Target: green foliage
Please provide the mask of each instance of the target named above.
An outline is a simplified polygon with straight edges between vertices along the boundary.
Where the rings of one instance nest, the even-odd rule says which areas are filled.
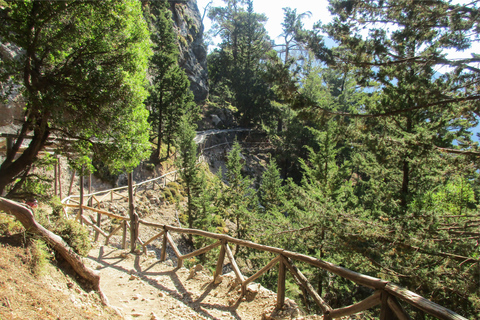
[[[150,61],[149,72],[152,76],[150,91],[150,96],[146,102],[146,106],[149,111],[149,121],[151,126],[150,141],[156,140],[157,147],[152,156],[152,161],[158,162],[162,148],[162,143],[167,143],[167,159],[170,152],[170,146],[175,143],[176,136],[179,132],[178,122],[185,114],[193,120],[198,116],[198,109],[193,101],[193,94],[190,89],[190,83],[184,71],[178,64],[179,52],[177,42],[177,36],[173,28],[173,22],[167,1],[155,1],[145,3],[143,10],[150,29],[154,53]],[[184,46],[188,45],[187,40],[180,35],[178,39]],[[179,8],[183,7],[175,5]]]
[[[264,80],[265,70],[263,61],[267,58],[267,53],[272,49],[265,29],[266,17],[261,14],[255,13],[253,9],[253,1],[224,0],[225,7],[212,7],[208,15],[213,22],[212,30],[222,38],[222,42],[216,50],[209,54],[208,59],[211,99],[221,104],[225,103],[233,105],[238,109],[237,115],[242,125],[259,125],[272,122],[273,118],[271,103],[274,97],[273,92],[268,83]]]
[[[262,177],[261,184],[259,188],[259,195],[260,203],[264,206],[267,211],[273,208],[280,208],[283,204],[286,198],[285,189],[282,185],[282,179],[280,178],[280,174],[279,169],[274,159],[272,159],[268,165],[267,168]]]
[[[419,211],[432,211],[443,212],[452,215],[458,215],[465,214],[476,209],[476,201],[474,192],[470,182],[464,178],[458,176],[447,181],[445,185],[441,185],[437,189],[428,191],[423,195],[416,198],[412,204],[412,209]]]
[[[19,233],[23,231],[24,231],[23,226],[20,222],[13,217],[13,216],[2,213],[0,213],[0,235],[5,236],[7,236]]]
[[[242,176],[243,161],[243,157],[241,153],[241,147],[236,140],[227,156],[225,177],[226,185],[222,186],[221,201],[221,211],[225,218],[230,220],[235,224],[236,230],[236,237],[240,239],[244,239],[248,233],[249,227],[257,209],[258,202],[255,191],[252,187],[253,182],[250,178]]]
[[[30,241],[29,250],[31,255],[29,263],[33,273],[37,276],[40,276],[46,273],[46,266],[48,265],[49,261],[52,257],[52,253],[48,247],[43,240],[39,239],[31,239]]]
[[[88,229],[75,220],[67,218],[64,215],[58,198],[54,199],[49,203],[45,203],[45,206],[41,209],[37,209],[35,213],[35,218],[41,225],[59,236],[79,255],[86,256],[92,247]]]
[[[163,191],[163,195],[164,199],[170,203],[177,203],[183,200],[183,197],[181,193],[181,186],[175,182],[169,182],[166,186],[166,187]]]
[[[146,25],[142,16],[139,2],[130,0],[97,2],[10,1],[0,16],[3,27],[0,31],[1,40],[24,52],[16,59],[4,61],[0,73],[1,82],[8,80],[8,87],[18,86],[26,103],[25,118],[20,134],[15,143],[21,143],[28,131],[35,135],[21,157],[15,158],[12,153],[6,157],[0,168],[0,191],[31,165],[51,134],[55,133],[57,138],[67,138],[65,147],[72,148],[78,156],[94,154],[93,158],[98,159],[114,169],[134,168],[145,156],[148,146],[148,134],[147,112],[142,104],[147,94],[145,87],[147,63],[151,52]]]

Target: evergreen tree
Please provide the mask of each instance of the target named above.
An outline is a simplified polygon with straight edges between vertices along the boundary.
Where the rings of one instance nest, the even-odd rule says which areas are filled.
[[[94,157],[113,169],[132,169],[144,158],[148,148],[148,126],[143,102],[146,97],[145,82],[148,58],[151,53],[148,30],[142,17],[140,3],[128,0],[122,1],[110,1],[72,2],[60,1],[7,1],[0,10],[0,36],[2,43],[19,52],[18,56],[2,60],[0,70],[0,79],[5,84],[1,99],[6,98],[12,90],[21,92],[25,105],[22,126],[14,142],[13,147],[0,166],[0,195],[4,192],[6,186],[25,175],[50,137],[65,138],[64,148],[72,148],[79,158]],[[29,146],[23,151],[19,149],[26,140]],[[27,140],[28,135],[34,136]]]
[[[472,41],[463,32],[474,31],[478,21],[478,12],[472,11],[475,4],[465,5],[451,5],[443,1],[425,2],[421,1],[394,3],[380,1],[356,2],[334,1],[332,7],[339,18],[324,29],[344,46],[335,55],[337,68],[347,64],[354,66],[353,70],[367,90],[374,90],[380,99],[370,101],[359,111],[348,115],[365,119],[361,124],[357,143],[360,156],[357,163],[365,173],[363,182],[374,210],[380,209],[398,213],[405,212],[412,201],[438,182],[437,176],[449,177],[446,150],[475,148],[466,130],[477,124],[473,110],[479,99],[472,93],[472,80],[478,78],[478,72],[470,64],[473,60],[452,61],[445,58],[444,50],[453,48],[460,50],[467,48]],[[450,65],[456,69],[443,75],[435,72],[439,65]],[[366,22],[376,22],[370,30],[368,36],[362,37],[360,30]],[[373,80],[380,85],[376,89],[368,86]],[[384,26],[395,26],[394,31],[386,32]],[[454,141],[463,141],[458,146]],[[387,206],[381,209],[378,204]]]
[[[178,48],[177,35],[173,27],[173,22],[167,1],[163,0],[159,1],[154,1],[144,2],[144,15],[150,27],[154,53],[151,59],[149,72],[152,76],[152,85],[150,91],[150,96],[146,103],[150,113],[149,120],[152,127],[151,141],[156,140],[156,148],[152,155],[152,161],[158,161],[163,143],[167,143],[167,151],[166,155],[168,158],[170,151],[170,146],[174,143],[176,134],[178,133],[178,123],[184,114],[190,114],[194,119],[197,112],[193,99],[193,94],[190,89],[190,83],[183,69],[179,68],[178,61],[179,53]]]
[[[177,144],[179,155],[179,168],[181,168],[180,175],[185,185],[185,190],[187,201],[187,206],[186,213],[189,228],[193,228],[196,218],[196,204],[194,199],[199,193],[199,187],[201,186],[200,173],[197,164],[197,146],[194,140],[196,134],[193,126],[189,122],[186,116],[183,116],[178,124],[179,130]]]
[[[236,140],[227,156],[225,178],[227,184],[222,191],[222,207],[224,211],[225,218],[229,219],[235,224],[236,230],[236,237],[240,239],[245,239],[249,229],[252,217],[255,215],[257,203],[255,191],[252,187],[253,180],[242,175],[243,162],[240,145]],[[236,254],[238,251],[238,245],[237,247]]]
[[[258,190],[259,194],[260,203],[265,207],[266,212],[267,212],[273,209],[281,210],[281,208],[284,204],[285,198],[286,197],[284,187],[282,184],[283,181],[280,176],[280,172],[278,167],[274,159],[271,159],[267,167],[265,172],[263,173],[260,186]]]
[[[307,11],[298,15],[296,9],[292,9],[287,7],[288,8],[283,8],[284,14],[284,20],[282,23],[282,36],[285,43],[279,46],[284,49],[280,52],[284,54],[284,62],[286,65],[291,57],[291,51],[301,51],[304,47],[304,37],[306,36],[305,31],[303,27],[302,19],[306,17],[311,17],[311,12]]]
[[[211,95],[224,95],[226,89],[231,102],[238,110],[237,114],[242,125],[251,125],[272,122],[271,105],[269,101],[273,98],[273,93],[267,83],[263,80],[264,68],[261,61],[266,59],[267,53],[272,49],[264,27],[266,16],[254,12],[252,0],[241,1],[235,0],[224,0],[226,7],[212,7],[208,15],[214,22],[212,29],[215,35],[221,35],[222,41],[217,50],[210,54],[209,61],[209,73],[211,80]]]

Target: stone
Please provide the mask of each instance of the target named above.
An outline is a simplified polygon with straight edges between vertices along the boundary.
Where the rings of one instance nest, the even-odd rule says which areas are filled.
[[[209,92],[207,66],[207,51],[204,44],[203,35],[204,27],[202,23],[202,18],[199,10],[196,1],[190,0],[175,6],[171,6],[172,16],[175,28],[179,34],[185,41],[180,41],[180,49],[179,64],[185,71],[190,81],[190,87],[193,93],[196,102],[207,100]]]

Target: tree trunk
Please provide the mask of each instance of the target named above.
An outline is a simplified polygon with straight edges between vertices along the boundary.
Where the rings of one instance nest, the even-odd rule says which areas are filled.
[[[48,230],[38,223],[34,218],[33,212],[29,209],[18,203],[4,198],[0,198],[0,209],[9,214],[13,215],[20,221],[27,231],[34,233],[41,236],[44,239],[66,260],[79,276],[86,280],[99,294],[104,304],[108,306],[108,301],[101,291],[100,286],[100,277],[98,273],[85,266],[80,256],[74,252],[74,251],[62,238]]]
[[[162,144],[163,136],[163,118],[162,120],[163,114],[163,110],[160,103],[159,113],[158,118],[157,137],[157,147],[155,151],[152,154],[151,160],[156,163],[160,157],[161,148]],[[160,99],[162,100],[162,96]]]
[[[7,185],[13,182],[16,177],[23,171],[31,165],[35,160],[38,154],[44,146],[48,138],[49,134],[49,130],[45,127],[42,131],[42,129],[35,130],[35,134],[26,150],[22,153],[18,159],[8,158],[4,161],[0,167],[0,195],[2,195]],[[19,138],[20,143],[16,143],[13,147],[14,151],[10,154],[14,154],[23,140],[23,138]]]

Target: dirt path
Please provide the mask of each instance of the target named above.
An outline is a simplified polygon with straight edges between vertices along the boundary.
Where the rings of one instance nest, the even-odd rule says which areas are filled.
[[[262,287],[258,284],[251,284],[246,298],[240,296],[240,286],[236,281],[233,272],[222,276],[223,280],[220,284],[211,283],[213,278],[209,271],[199,266],[190,270],[183,268],[176,268],[170,259],[163,263],[158,260],[154,254],[144,255],[130,254],[123,250],[108,246],[100,246],[91,250],[88,261],[92,268],[101,272],[101,288],[107,296],[111,305],[118,309],[126,319],[291,319],[300,316],[298,309],[293,301],[287,299],[287,308],[283,311],[272,314],[276,301],[276,294]]]

